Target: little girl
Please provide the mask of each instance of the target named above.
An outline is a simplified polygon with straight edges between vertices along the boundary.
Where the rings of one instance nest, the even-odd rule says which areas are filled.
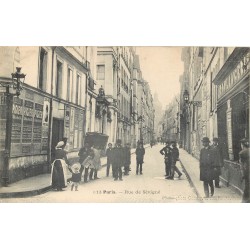
[[[80,163],[76,163],[72,165],[69,169],[69,170],[72,174],[71,183],[71,190],[72,192],[75,185],[75,191],[78,191],[78,187],[79,183],[81,180],[81,175],[80,170],[81,166]]]

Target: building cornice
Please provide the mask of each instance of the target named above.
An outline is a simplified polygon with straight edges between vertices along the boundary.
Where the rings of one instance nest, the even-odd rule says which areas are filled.
[[[244,55],[250,51],[250,48],[248,47],[238,47],[240,48],[235,48],[234,50],[228,58],[227,60],[222,67],[213,80],[214,84],[216,85],[220,85],[226,78],[237,66],[240,61]]]

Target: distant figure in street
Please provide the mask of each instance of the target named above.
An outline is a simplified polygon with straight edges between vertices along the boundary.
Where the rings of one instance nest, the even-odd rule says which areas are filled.
[[[141,175],[143,174],[142,171],[142,165],[144,162],[145,148],[144,150],[143,143],[139,143],[139,145],[136,149],[136,165],[137,163],[136,168],[136,174],[137,176],[140,169],[140,173]]]
[[[108,177],[109,175],[110,167],[112,164],[112,174],[114,179],[114,171],[112,163],[112,143],[109,143],[108,146],[107,151],[106,149],[107,163],[106,176]]]
[[[74,164],[70,167],[69,166],[69,170],[72,174],[71,181],[71,190],[72,192],[75,186],[75,191],[78,191],[78,186],[81,180],[81,174],[80,172],[81,164],[78,162]]]
[[[79,162],[81,165],[81,167],[80,172],[82,176],[83,170],[84,172],[84,182],[87,182],[89,172],[89,168],[85,168],[83,163],[86,158],[90,155],[91,151],[92,151],[90,146],[89,143],[86,142],[84,145],[85,146],[81,148],[78,154],[79,158]]]
[[[177,168],[176,163],[178,160],[179,162],[179,151],[176,144],[176,141],[172,141],[171,144],[171,150],[172,148],[171,153],[171,174],[168,178],[167,176],[166,179],[174,179],[174,175],[176,171],[178,173],[178,177],[180,178],[182,174],[180,170]]]
[[[165,176],[166,178],[171,176],[171,170],[172,154],[171,155],[172,151],[172,150],[170,146],[170,142],[168,141],[166,141],[166,143],[165,147],[160,150],[160,154],[164,155],[165,171]]]
[[[57,189],[55,190],[60,191],[67,186],[67,166],[69,163],[67,158],[66,153],[63,148],[64,144],[64,142],[62,141],[60,141],[55,148],[55,159],[53,163],[52,162],[51,177],[51,182],[52,188]]]
[[[118,139],[115,146],[112,151],[113,156],[112,159],[112,164],[114,171],[114,180],[117,181],[119,177],[120,182],[121,181],[123,180],[122,177],[122,167],[124,164],[124,151],[121,144],[121,140],[119,139]]]
[[[204,191],[206,197],[209,197],[209,187],[207,186],[210,186],[211,194],[212,197],[214,194],[214,187],[213,183],[214,177],[214,158],[213,151],[209,145],[210,141],[208,137],[204,137],[202,140],[203,146],[205,146],[201,149],[200,154],[200,180],[203,181]]]
[[[130,166],[131,162],[131,152],[130,143],[126,143],[126,144],[124,148],[124,175],[129,175]]]
[[[220,146],[218,138],[213,138],[213,145],[211,147],[213,151],[214,157],[214,170],[215,186],[216,188],[220,188],[220,180],[219,176],[221,175],[221,166],[222,168],[224,163],[223,158],[223,151],[221,145]]]
[[[241,142],[241,146],[242,150],[240,151],[239,155],[241,167],[242,182],[244,179],[245,183],[244,190],[242,201],[244,203],[250,203],[250,196],[249,173],[249,167],[250,169],[249,162],[250,151],[249,146],[249,140],[245,139],[242,139]]]
[[[154,141],[152,139],[150,142],[151,149],[153,147],[154,143]]]

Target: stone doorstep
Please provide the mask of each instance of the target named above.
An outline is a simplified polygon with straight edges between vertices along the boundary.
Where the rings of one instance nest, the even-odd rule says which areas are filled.
[[[41,186],[32,190],[31,191],[28,187],[18,188],[17,186],[12,188],[14,188],[14,192],[13,189],[11,190],[12,187],[0,187],[0,198],[19,198],[33,196],[41,194],[51,190],[51,186],[47,184],[48,182],[44,185],[41,185]],[[101,168],[101,169],[106,166],[106,163],[102,163]],[[131,154],[133,154],[135,153],[135,149],[131,149]],[[147,148],[151,146],[148,144],[144,147]],[[30,178],[35,178],[39,176],[40,175],[32,177]],[[69,175],[67,180],[71,179],[70,178]],[[49,175],[48,178],[50,178],[50,175],[48,174],[45,175]],[[22,182],[26,179],[22,180],[20,181]],[[16,184],[15,182],[14,185]],[[4,190],[7,189],[9,190]]]

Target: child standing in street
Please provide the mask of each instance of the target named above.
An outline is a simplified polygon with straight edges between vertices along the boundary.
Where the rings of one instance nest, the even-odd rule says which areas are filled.
[[[81,175],[80,170],[81,166],[80,163],[76,163],[72,165],[69,169],[69,170],[72,174],[71,183],[71,190],[72,192],[75,186],[75,191],[78,191],[78,187],[79,183],[81,180]]]

